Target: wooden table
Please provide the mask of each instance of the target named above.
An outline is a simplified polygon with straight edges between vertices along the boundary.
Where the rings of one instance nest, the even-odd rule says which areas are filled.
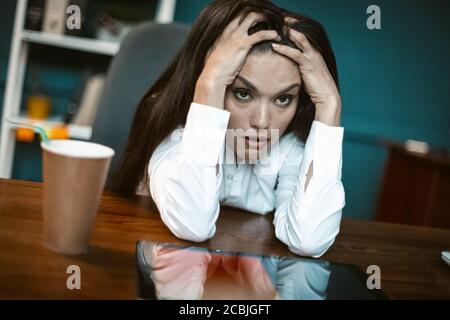
[[[42,183],[0,179],[0,299],[64,299],[68,298],[89,299],[134,299],[136,291],[134,252],[136,241],[142,239],[183,244],[189,244],[174,237],[160,219],[157,209],[149,199],[143,197],[132,200],[121,198],[107,192],[103,195],[97,218],[89,252],[79,256],[64,256],[47,251],[42,244],[42,220],[41,213]],[[450,230],[357,220],[343,219],[340,233],[334,245],[321,259],[335,262],[355,264],[365,270],[370,265],[378,265],[381,269],[381,286],[390,298],[450,298],[450,269],[440,258],[441,250],[450,249]],[[261,216],[229,208],[222,208],[215,237],[201,245],[207,248],[258,253],[293,256],[284,245],[275,238],[271,215]],[[68,290],[66,286],[67,275],[66,270],[69,265],[78,265],[81,269],[81,290]]]

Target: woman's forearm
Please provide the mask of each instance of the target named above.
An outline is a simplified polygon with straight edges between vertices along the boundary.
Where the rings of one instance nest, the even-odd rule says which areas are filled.
[[[150,175],[150,186],[152,197],[156,204],[160,212],[162,220],[174,235],[182,239],[197,242],[202,242],[213,236],[215,232],[215,223],[217,219],[219,211],[219,206],[218,185],[214,167],[204,167],[186,159],[179,162],[180,158],[179,150],[173,150],[171,153],[151,169],[154,173]]]
[[[197,103],[205,105],[214,107],[220,109],[224,109],[224,102],[225,98],[226,86],[222,85],[219,80],[211,76],[205,75],[201,75],[196,84],[194,96],[193,101]]]
[[[315,120],[323,123],[329,126],[336,127],[340,127],[341,110],[342,106],[341,99],[339,95],[328,98],[327,102],[322,105],[316,105]]]
[[[162,219],[169,228],[177,237],[192,241],[201,242],[213,236],[215,231],[215,225],[220,209],[219,203],[220,171],[217,173],[217,163],[222,152],[229,113],[225,111],[192,103],[186,123],[181,135],[173,134],[156,149],[150,161],[150,186],[151,194],[161,214]]]
[[[283,185],[291,185],[289,176],[296,180],[295,188],[291,194],[278,199],[279,205],[276,210],[274,223],[277,236],[281,241],[287,244],[291,251],[304,255],[317,257],[323,254],[331,245],[339,230],[342,209],[345,204],[345,194],[341,181],[342,148],[343,128],[337,128],[328,126],[315,120],[312,127],[302,155],[302,161],[299,174],[295,178],[295,169],[282,173],[287,181],[279,181],[279,188],[284,189]],[[287,159],[286,168],[288,168],[298,160],[298,156],[294,154]]]

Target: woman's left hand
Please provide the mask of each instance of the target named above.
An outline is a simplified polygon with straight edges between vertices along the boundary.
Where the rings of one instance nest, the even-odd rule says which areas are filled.
[[[306,91],[310,97],[316,108],[315,120],[319,121],[331,126],[340,126],[341,98],[335,82],[329,71],[325,62],[322,56],[309,42],[304,34],[295,30],[290,27],[290,37],[300,50],[292,48],[288,46],[279,44],[273,44],[273,49],[277,52],[286,56],[298,64],[304,86]],[[287,22],[293,22],[291,18],[287,18]]]

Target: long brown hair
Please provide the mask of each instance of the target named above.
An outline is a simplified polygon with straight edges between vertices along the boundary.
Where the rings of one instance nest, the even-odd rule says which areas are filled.
[[[184,126],[190,104],[193,99],[196,82],[203,69],[205,57],[225,28],[232,20],[240,15],[244,16],[250,12],[261,13],[265,17],[264,21],[251,28],[248,33],[251,34],[262,29],[272,29],[277,31],[282,38],[280,43],[295,47],[289,38],[289,34],[284,21],[286,15],[295,18],[298,22],[289,26],[305,34],[310,42],[322,55],[333,78],[339,89],[337,71],[335,59],[331,46],[325,31],[319,22],[305,15],[292,13],[278,7],[269,1],[263,0],[216,0],[206,7],[197,18],[185,43],[172,62],[155,83],[151,86],[142,99],[135,114],[126,146],[118,167],[113,176],[108,189],[126,196],[134,195],[140,183],[148,183],[147,166],[152,154],[159,144],[180,125]],[[302,141],[306,141],[315,113],[315,107],[302,87],[296,114],[285,132],[293,131]],[[251,52],[255,51],[262,52],[271,50],[271,41],[259,43],[252,48]]]

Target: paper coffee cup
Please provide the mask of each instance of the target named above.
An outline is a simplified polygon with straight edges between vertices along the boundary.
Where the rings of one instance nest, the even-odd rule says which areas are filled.
[[[87,251],[98,208],[109,168],[114,152],[111,148],[98,144],[89,142],[72,140],[50,140],[50,142],[41,142],[43,157],[43,179],[44,183],[43,202],[44,245],[47,249],[64,254],[79,254]]]

